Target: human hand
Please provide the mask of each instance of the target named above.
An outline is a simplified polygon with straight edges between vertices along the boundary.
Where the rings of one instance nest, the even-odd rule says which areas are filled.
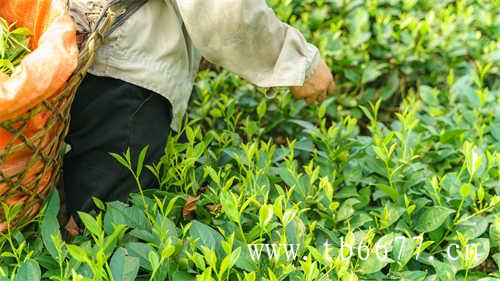
[[[316,71],[314,73],[304,84],[303,86],[297,86],[291,87],[291,91],[293,96],[298,99],[303,99],[309,104],[315,104],[316,102],[320,102],[326,99],[327,96],[333,94],[335,86],[332,75],[329,68],[323,60],[322,60]]]

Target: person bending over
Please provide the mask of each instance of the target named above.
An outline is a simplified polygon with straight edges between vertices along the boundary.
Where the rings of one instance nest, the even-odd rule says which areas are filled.
[[[323,100],[333,92],[334,83],[331,72],[320,56],[318,49],[306,41],[301,33],[292,27],[280,21],[265,0],[148,0],[134,13],[107,37],[103,45],[97,50],[95,61],[77,92],[71,111],[70,129],[66,141],[72,146],[64,160],[63,177],[67,211],[76,220],[76,211],[89,211],[93,206],[92,196],[107,201],[126,200],[131,192],[137,191],[137,186],[131,174],[110,156],[110,152],[121,153],[130,148],[132,159],[136,159],[142,148],[149,145],[149,151],[145,161],[152,163],[159,161],[171,130],[178,131],[185,112],[202,56],[212,63],[221,66],[260,87],[289,86],[294,97],[312,103]],[[150,173],[143,173],[141,180],[145,187],[155,186],[155,177]],[[101,0],[78,0],[84,2],[89,9],[99,9]]]

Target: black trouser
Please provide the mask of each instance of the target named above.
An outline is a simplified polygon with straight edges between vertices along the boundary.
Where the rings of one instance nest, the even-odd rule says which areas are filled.
[[[71,110],[71,123],[66,142],[71,145],[71,149],[64,159],[63,176],[67,210],[71,216],[77,211],[89,211],[93,206],[92,197],[97,197],[105,201],[122,200],[127,200],[129,194],[138,190],[137,184],[129,171],[115,160],[109,153],[112,152],[121,154],[130,148],[132,162],[134,166],[142,148],[149,145],[149,149],[145,162],[150,164],[158,162],[163,154],[165,145],[169,134],[172,117],[172,108],[167,99],[153,92],[120,80],[110,78],[87,75],[77,92],[75,100]],[[143,169],[141,183],[144,188],[158,186],[156,179],[148,169]]]

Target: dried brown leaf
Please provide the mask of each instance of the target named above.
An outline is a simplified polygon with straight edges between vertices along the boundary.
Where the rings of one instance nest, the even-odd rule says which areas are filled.
[[[183,208],[183,219],[185,220],[189,219],[192,213],[196,211],[197,208],[196,203],[200,200],[201,196],[199,195],[195,197],[189,196]]]

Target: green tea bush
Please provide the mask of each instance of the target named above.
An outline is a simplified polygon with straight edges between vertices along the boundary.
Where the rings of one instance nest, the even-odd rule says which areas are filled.
[[[477,62],[485,65],[490,63],[498,65],[499,61],[500,11],[498,1],[473,1],[431,0],[427,1],[409,0],[307,0],[270,0],[280,17],[301,30],[320,48],[323,55],[332,68],[340,87],[339,102],[343,107],[339,114],[361,117],[358,105],[365,105],[372,100],[383,99],[386,111],[392,111],[399,106],[402,97],[411,90],[415,90],[421,85],[429,85],[433,87],[446,87],[448,75],[452,72],[457,76],[466,75]],[[498,88],[498,76],[488,78],[491,87]],[[383,118],[391,118],[391,114]]]
[[[93,215],[81,213],[80,217],[86,228],[83,235],[64,242],[57,218],[60,202],[58,193],[52,193],[41,215],[23,231],[12,229],[0,238],[0,280],[292,280],[407,280],[430,281],[470,280],[485,281],[500,280],[500,136],[499,1],[310,1],[270,0],[281,18],[297,26],[319,46],[334,71],[338,87],[336,94],[317,107],[293,100],[287,89],[278,89],[275,97],[224,71],[205,70],[200,75],[191,103],[189,118],[182,133],[169,138],[161,163],[143,163],[146,147],[138,159],[131,159],[128,153],[113,156],[137,178],[142,173],[153,173],[158,179],[159,189],[140,188],[140,192],[131,196],[130,204],[94,200],[98,209]]]

